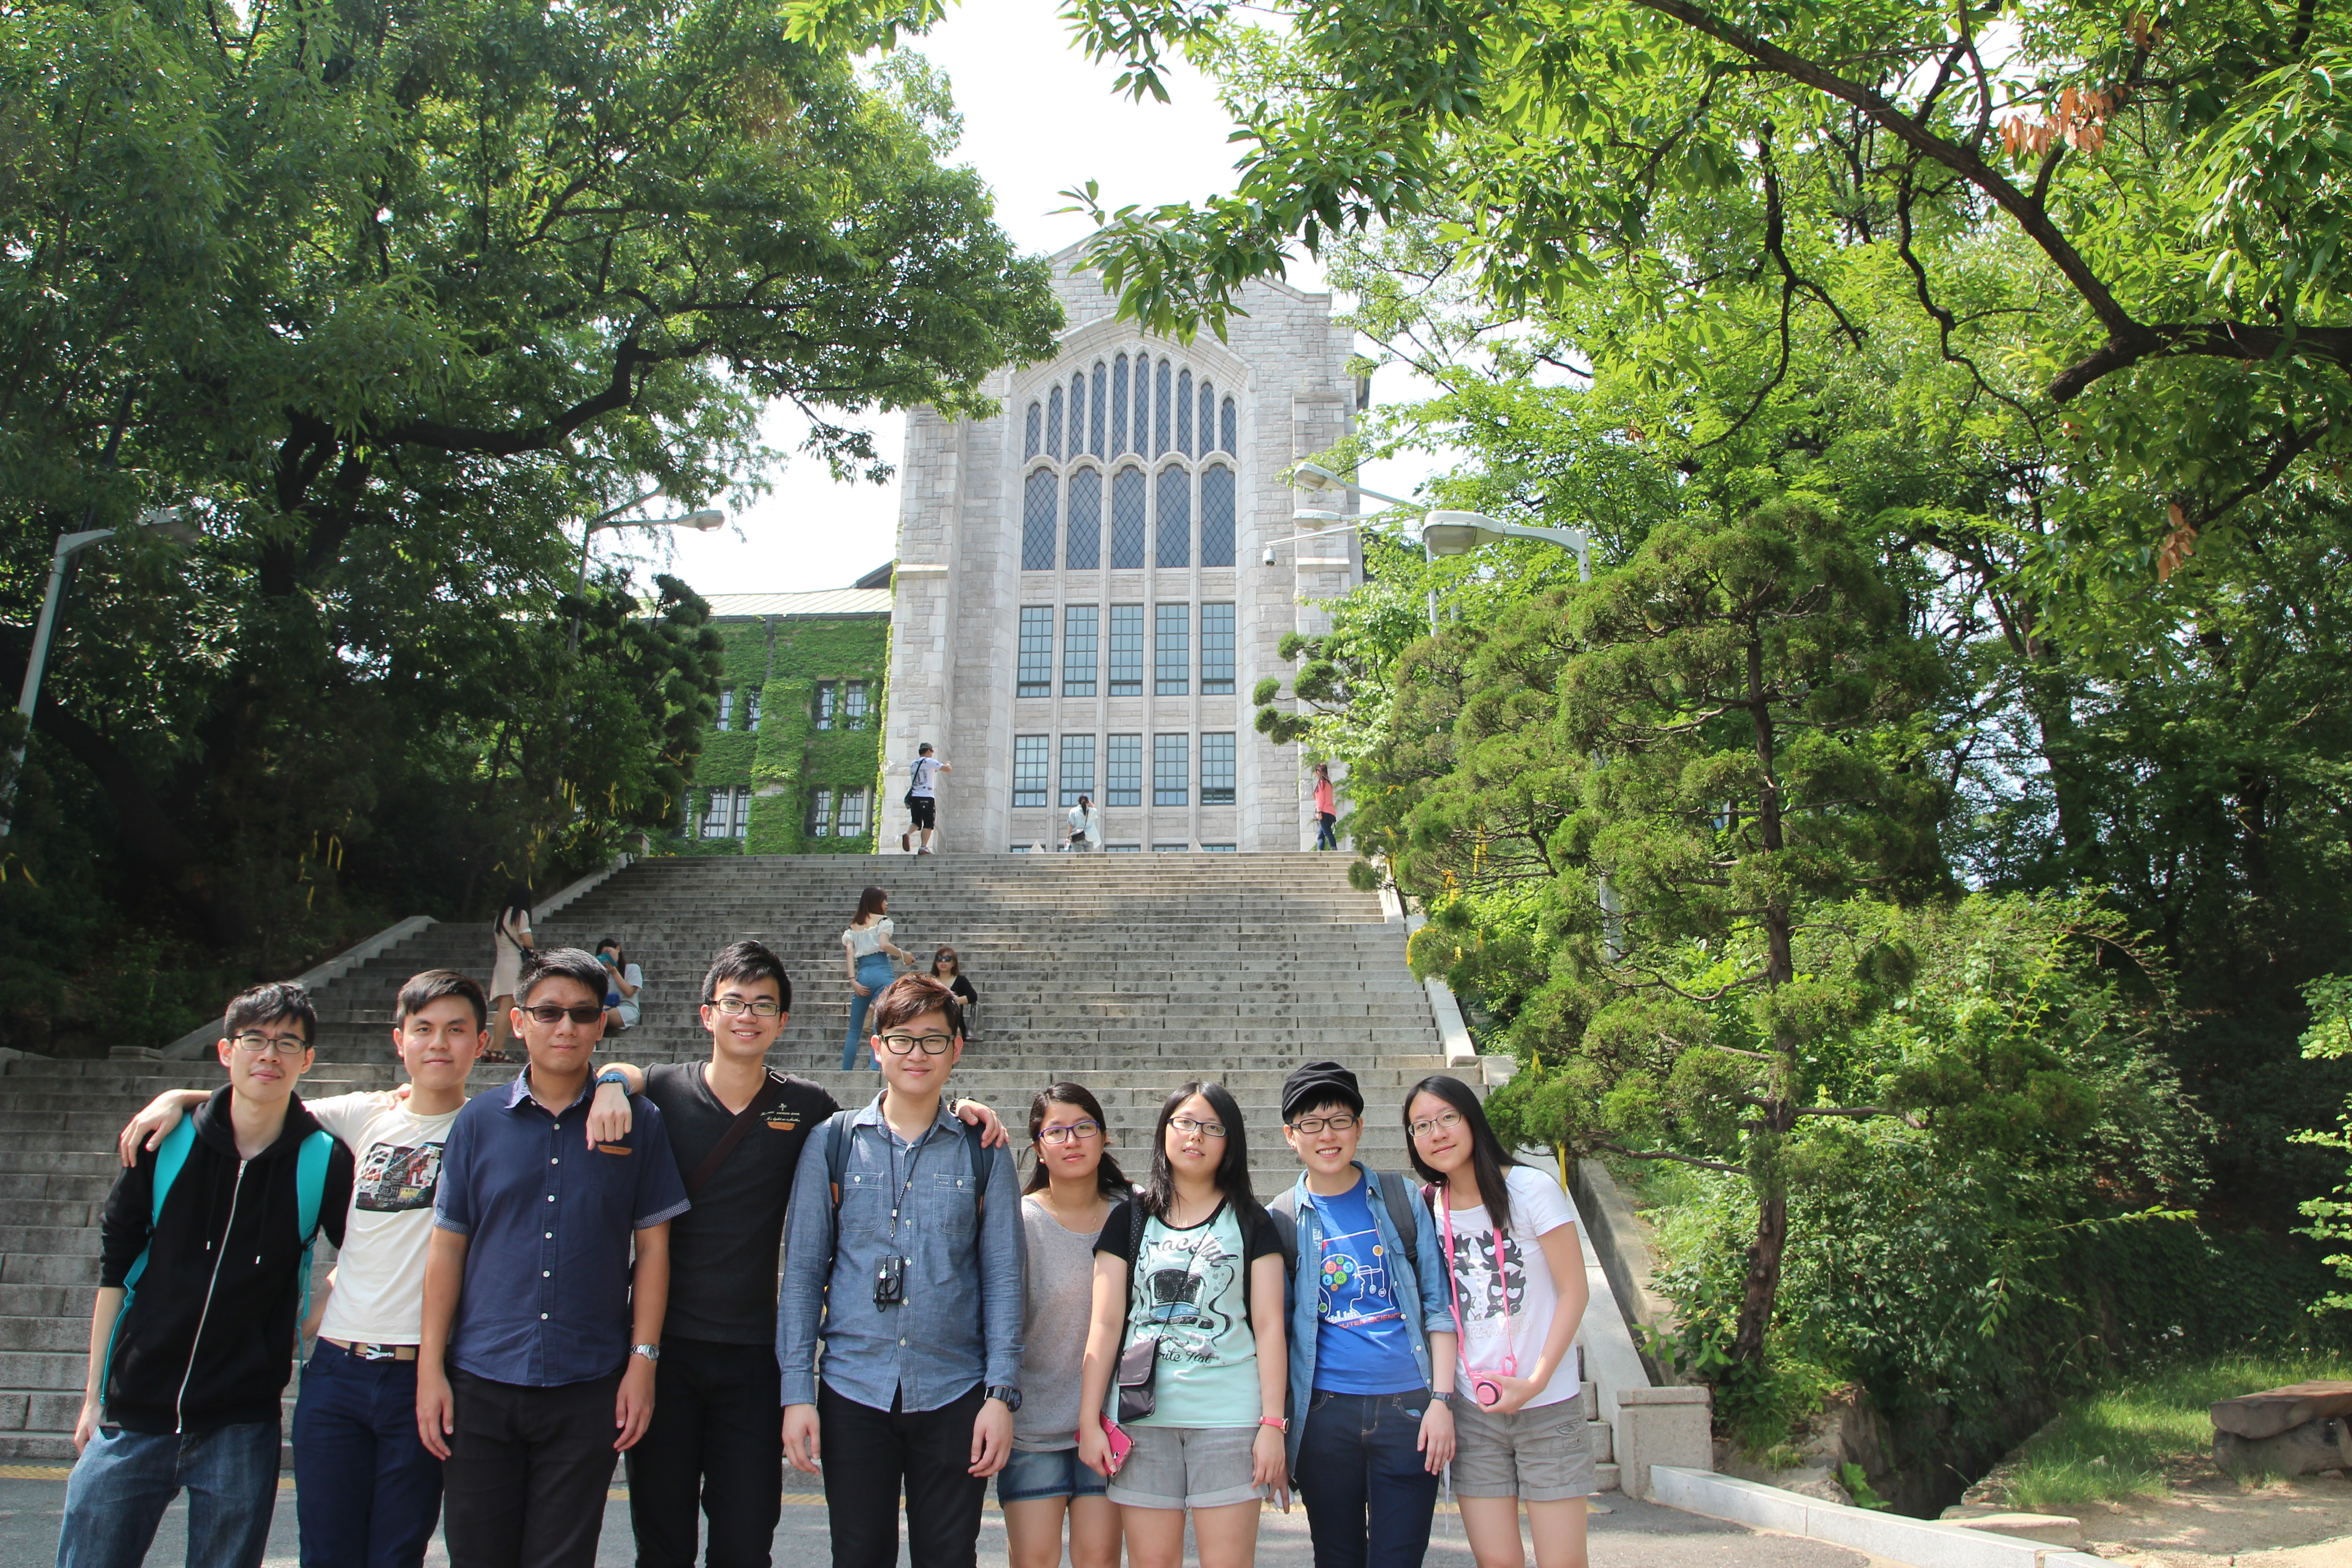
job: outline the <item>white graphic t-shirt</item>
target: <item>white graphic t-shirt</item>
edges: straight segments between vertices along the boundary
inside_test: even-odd
[[[1467,1390],[1472,1368],[1487,1373],[1504,1370],[1506,1354],[1516,1358],[1516,1375],[1526,1376],[1535,1371],[1559,1301],[1540,1236],[1579,1220],[1573,1204],[1557,1181],[1528,1166],[1511,1166],[1505,1174],[1512,1224],[1501,1242],[1501,1273],[1496,1272],[1496,1246],[1486,1207],[1451,1210],[1454,1247],[1451,1265],[1464,1323],[1457,1387]],[[1572,1342],[1561,1364],[1528,1408],[1551,1405],[1577,1395],[1580,1390],[1580,1355]],[[1505,1329],[1505,1300],[1508,1301],[1508,1331]]]
[[[444,1145],[457,1112],[421,1117],[378,1093],[352,1093],[303,1103],[322,1127],[352,1150],[354,1182],[343,1247],[335,1262],[335,1282],[320,1330],[321,1336],[349,1342],[413,1344],[421,1341],[422,1287]]]
[[[1145,1215],[1139,1204],[1129,1202],[1116,1209],[1097,1242],[1097,1250],[1125,1258],[1132,1223],[1144,1226],[1130,1279],[1129,1343],[1153,1332],[1160,1336],[1154,1413],[1135,1424],[1175,1427],[1255,1427],[1262,1412],[1255,1336],[1249,1321],[1244,1285],[1248,1261],[1279,1251],[1270,1226],[1257,1225],[1255,1249],[1244,1242],[1244,1228],[1230,1205],[1221,1205],[1208,1221],[1181,1230]]]

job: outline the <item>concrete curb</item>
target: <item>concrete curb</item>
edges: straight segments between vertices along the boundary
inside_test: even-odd
[[[1442,1041],[1446,1064],[1450,1068],[1475,1065],[1478,1054],[1455,996],[1442,977],[1431,976],[1423,981]],[[1394,887],[1384,885],[1380,893],[1386,918],[1403,921],[1409,942],[1412,934],[1427,923],[1424,916],[1406,910]]]
[[[1570,1173],[1570,1189],[1629,1327],[1637,1339],[1642,1330],[1661,1331],[1673,1316],[1672,1304],[1649,1288],[1656,1262],[1642,1222],[1601,1161],[1586,1159],[1576,1162]],[[1671,1371],[1643,1352],[1641,1357],[1654,1384],[1664,1387],[1677,1383]]]
[[[2074,1549],[2050,1546],[2025,1539],[1832,1503],[1751,1481],[1690,1468],[1656,1464],[1649,1471],[1650,1500],[1703,1516],[1843,1546],[1913,1568],[2093,1568],[2104,1560]]]

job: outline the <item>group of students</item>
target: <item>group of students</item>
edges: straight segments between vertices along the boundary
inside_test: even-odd
[[[844,1568],[895,1565],[901,1496],[916,1568],[971,1565],[989,1477],[996,1477],[1014,1568],[1095,1567],[1178,1568],[1190,1511],[1203,1568],[1250,1562],[1263,1499],[1304,1500],[1318,1566],[1418,1563],[1447,1466],[1479,1568],[1520,1568],[1519,1503],[1528,1505],[1538,1568],[1581,1568],[1588,1457],[1573,1339],[1587,1294],[1572,1209],[1556,1184],[1514,1163],[1458,1079],[1430,1077],[1402,1104],[1416,1179],[1355,1161],[1365,1106],[1354,1075],[1336,1061],[1307,1064],[1285,1084],[1281,1114],[1303,1174],[1268,1205],[1254,1197],[1240,1109],[1220,1083],[1185,1083],[1160,1107],[1141,1187],[1121,1174],[1097,1099],[1079,1083],[1053,1083],[1029,1107],[1026,1187],[995,1115],[944,1092],[963,1048],[962,1004],[940,980],[910,973],[883,987],[867,1012],[883,1089],[860,1109],[765,1064],[792,1006],[792,982],[768,948],[742,941],[719,953],[701,988],[707,1061],[597,1068],[606,969],[585,952],[530,949],[516,981],[512,1023],[529,1063],[509,1084],[467,1100],[467,1075],[490,1038],[484,989],[454,970],[420,973],[400,989],[392,1035],[407,1080],[399,1090],[300,1100],[318,1020],[299,984],[259,985],[230,1003],[217,1049],[226,1084],[160,1095],[121,1131],[122,1173],[106,1205],[89,1374],[59,1542],[58,1568],[136,1568],[178,1491],[190,1493],[189,1568],[257,1568],[276,1498],[280,1400],[300,1331],[316,1326],[292,1423],[296,1500],[305,1568],[418,1568],[438,1520],[453,1568],[590,1568],[614,1463],[625,1458],[640,1568],[692,1568],[702,1523],[709,1568],[766,1568],[782,1507],[781,1464],[824,1478],[834,1561]],[[309,1278],[320,1233],[339,1247],[331,1279]]]

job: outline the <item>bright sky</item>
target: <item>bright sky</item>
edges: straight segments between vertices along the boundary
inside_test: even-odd
[[[1052,216],[1066,204],[1056,193],[1094,179],[1108,205],[1198,199],[1230,185],[1235,149],[1225,142],[1231,129],[1208,83],[1179,62],[1168,79],[1172,103],[1135,102],[1111,95],[1116,68],[1090,64],[1073,46],[1055,0],[966,0],[939,28],[913,45],[949,75],[966,129],[959,156],[977,169],[997,195],[999,220],[1024,251],[1052,252],[1085,237],[1088,226],[1076,215]],[[893,555],[898,503],[896,486],[835,485],[819,461],[798,456],[775,479],[774,489],[725,529],[707,534],[674,530],[677,573],[704,593],[803,591],[845,585]],[[1426,469],[1417,463],[1367,466],[1364,483],[1407,495]],[[599,535],[599,556],[624,550],[658,558],[659,536],[630,531]],[[895,462],[903,441],[903,420],[892,416],[876,423],[880,449]],[[768,436],[772,445],[787,451],[799,444],[796,414],[777,415]],[[1404,377],[1392,370],[1376,379],[1376,398],[1402,395]],[[1292,268],[1291,282],[1310,289],[1320,286],[1319,270],[1309,265]]]

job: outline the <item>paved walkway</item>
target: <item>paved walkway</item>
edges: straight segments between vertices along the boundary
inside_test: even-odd
[[[1857,1552],[1793,1538],[1760,1533],[1659,1507],[1612,1497],[1612,1513],[1593,1519],[1591,1558],[1593,1568],[1865,1568],[1871,1560]],[[64,1491],[62,1480],[0,1479],[0,1568],[51,1568]],[[831,1560],[823,1507],[796,1502],[786,1507],[775,1543],[776,1568],[827,1568]],[[1290,1515],[1268,1514],[1261,1531],[1258,1562],[1269,1568],[1312,1568],[1312,1556],[1304,1513],[1295,1510]],[[599,1553],[599,1568],[633,1568],[635,1556],[625,1500],[610,1500]],[[298,1568],[297,1538],[290,1489],[275,1516],[265,1568]],[[1427,1560],[1433,1568],[1469,1568],[1472,1559],[1455,1518],[1442,1513]],[[173,1568],[184,1559],[185,1508],[182,1501],[168,1513],[150,1559],[158,1568]],[[979,1562],[1000,1568],[1006,1561],[1002,1516],[992,1507],[984,1513]],[[427,1568],[446,1568],[447,1559],[437,1536],[426,1559]]]

